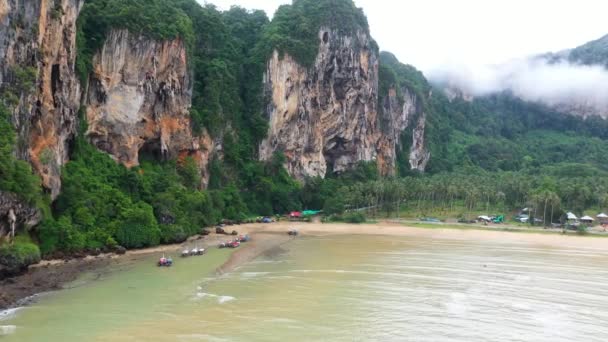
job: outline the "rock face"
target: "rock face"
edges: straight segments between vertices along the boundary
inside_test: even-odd
[[[267,138],[262,143],[260,149],[260,159],[269,160],[275,151],[283,151],[287,160],[286,168],[292,176],[302,179],[308,176],[325,176],[327,170],[341,172],[350,168],[358,162],[374,160],[377,156],[376,147],[378,131],[377,105],[378,65],[377,53],[372,46],[372,40],[367,34],[360,32],[353,36],[345,36],[323,27],[319,33],[319,50],[314,66],[308,69],[303,67],[286,54],[281,58],[276,51],[267,65],[265,76],[265,91],[270,100],[267,109],[270,126]]]
[[[430,153],[426,148],[424,137],[426,122],[426,114],[422,102],[415,93],[407,87],[401,87],[400,91],[401,97],[400,99],[397,94],[397,89],[393,88],[389,89],[389,93],[384,97],[380,106],[382,121],[382,132],[378,144],[378,164],[382,174],[395,175],[396,159],[395,151],[409,145],[409,164],[412,170],[424,171],[430,159]],[[403,136],[405,132],[411,132],[411,145],[401,139],[409,139],[409,136]]]
[[[186,48],[181,40],[157,41],[130,33],[124,30],[115,30],[109,34],[101,50],[93,59],[94,71],[90,78],[88,90],[86,97],[88,130],[86,134],[91,142],[99,149],[108,153],[115,159],[128,167],[139,165],[140,152],[152,153],[161,159],[170,159],[191,156],[198,162],[201,170],[205,170],[215,144],[207,134],[197,138],[192,135],[189,111],[191,103],[191,78],[188,69]],[[208,179],[208,175],[203,171],[203,187]]]
[[[0,191],[0,241],[7,239],[11,231],[11,223],[14,223],[16,227],[31,227],[37,224],[41,219],[41,213],[36,209],[19,200],[17,196],[13,194]]]
[[[61,167],[68,159],[69,145],[75,131],[80,95],[79,83],[74,73],[76,29],[76,21],[83,0],[0,0],[0,88],[4,98],[10,97],[15,104],[13,112],[13,120],[19,136],[16,153],[19,158],[29,160],[54,199],[59,193],[61,185],[60,175]]]
[[[377,160],[380,173],[384,175],[395,174],[396,152],[400,145],[403,131],[412,127],[412,142],[409,159],[412,169],[423,171],[430,157],[424,142],[424,134],[426,119],[421,103],[414,93],[405,88],[401,89],[404,96],[403,105],[397,98],[395,88],[385,99],[382,108],[378,108],[378,58],[370,37],[360,32],[352,37],[344,36],[323,27],[319,34],[319,50],[314,66],[307,69],[300,65],[288,54],[281,57],[276,51],[268,62],[264,79],[266,95],[269,101],[266,111],[269,118],[269,133],[260,148],[260,158],[268,161],[277,150],[283,152],[287,160],[286,168],[292,176],[301,180],[307,177],[325,176],[327,171],[341,172],[351,168],[359,162]]]

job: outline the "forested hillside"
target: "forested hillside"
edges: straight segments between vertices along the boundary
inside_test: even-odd
[[[608,34],[596,40],[587,43],[581,46],[575,48],[568,52],[568,59],[572,62],[584,64],[589,65],[603,65],[608,68]]]
[[[468,101],[461,98],[448,99],[440,89],[435,89],[415,67],[400,62],[389,52],[379,54],[379,65],[365,65],[378,73],[378,79],[369,79],[379,108],[393,88],[400,106],[404,105],[403,89],[415,97],[418,115],[424,114],[423,139],[431,157],[424,173],[411,167],[411,149],[415,118],[410,118],[396,148],[396,177],[381,177],[374,161],[362,161],[350,171],[295,181],[285,168],[286,158],[282,151],[276,151],[271,160],[259,161],[259,147],[269,131],[267,107],[270,95],[263,90],[264,74],[273,51],[292,56],[304,68],[312,68],[319,50],[320,28],[328,28],[345,37],[370,32],[365,14],[349,0],[294,0],[292,5],[281,6],[271,22],[263,11],[250,11],[237,7],[225,11],[190,0],[86,0],[77,19],[76,69],[84,92],[96,71],[93,62],[112,30],[123,29],[154,41],[176,40],[185,43],[192,87],[189,117],[193,137],[209,136],[217,150],[210,152],[208,186],[203,190],[198,160],[186,153],[176,158],[161,158],[158,151],[141,148],[138,165],[127,168],[89,142],[85,106],[78,112],[78,131],[70,141],[69,162],[61,168],[61,193],[53,203],[26,161],[15,157],[16,144],[27,144],[15,132],[15,104],[34,89],[35,70],[15,68],[0,88],[0,191],[17,194],[21,200],[40,210],[43,218],[29,233],[21,229],[22,241],[29,235],[39,244],[43,256],[120,247],[137,248],[181,241],[224,219],[242,220],[259,215],[283,214],[291,210],[323,209],[325,213],[339,218],[347,210],[366,206],[394,214],[409,206],[467,211],[492,207],[508,212],[526,206],[540,208],[546,224],[558,220],[566,209],[579,213],[604,210],[608,204],[608,121],[597,117],[582,118],[557,112],[543,105],[525,102],[505,92]],[[604,39],[572,51],[571,57],[586,63],[606,63]],[[331,94],[320,94],[318,98],[347,97],[332,83]],[[338,151],[345,140],[337,139],[330,144]],[[388,125],[386,115],[374,123],[381,127]],[[56,7],[52,15],[60,18],[65,10]],[[10,254],[7,247],[0,247],[0,254]],[[371,56],[379,52],[374,40]],[[365,56],[362,64],[376,61]],[[338,84],[353,81],[338,79]]]

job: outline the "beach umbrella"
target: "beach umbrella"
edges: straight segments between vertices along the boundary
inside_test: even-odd
[[[594,221],[594,219],[592,217],[588,216],[584,216],[580,219],[583,221]]]
[[[607,216],[605,213],[601,213],[597,215],[598,218],[603,219],[608,218],[608,214]]]
[[[567,219],[570,220],[576,220],[577,218],[578,217],[571,212],[569,212],[565,215],[567,215]]]

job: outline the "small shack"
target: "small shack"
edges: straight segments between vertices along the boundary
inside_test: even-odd
[[[580,218],[580,221],[585,224],[590,225],[595,221],[592,217],[588,216],[584,216]]]
[[[599,221],[601,225],[605,225],[608,224],[608,215],[605,214],[605,213],[601,213],[596,216]]]
[[[578,220],[577,216],[571,212],[568,212],[566,215],[566,219],[569,221],[574,221]]]

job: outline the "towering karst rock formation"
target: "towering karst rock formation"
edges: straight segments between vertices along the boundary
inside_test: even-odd
[[[404,96],[398,98],[393,84],[388,94],[381,94],[385,101],[378,106],[379,57],[375,44],[367,31],[359,30],[352,34],[344,34],[339,30],[322,27],[318,34],[318,52],[313,65],[309,67],[302,66],[288,53],[281,54],[276,50],[268,61],[264,81],[265,91],[268,102],[266,112],[269,119],[269,133],[260,146],[260,159],[269,160],[276,151],[284,152],[286,159],[286,167],[292,176],[302,180],[308,177],[325,176],[328,170],[338,173],[350,169],[361,161],[378,161],[379,172],[384,175],[394,175],[396,166],[396,153],[404,130],[413,125],[410,164],[412,169],[423,171],[430,156],[424,144],[425,117],[421,99],[414,93],[403,87]]]
[[[379,133],[377,103],[378,79],[378,59],[368,34],[360,31],[355,35],[347,36],[323,27],[319,32],[319,49],[314,65],[310,68],[301,67],[288,53],[281,58],[276,50],[269,62],[265,77],[265,86],[269,103],[267,109],[270,125],[267,139],[260,146],[260,158],[268,160],[275,151],[282,151],[287,159],[287,170],[295,177],[301,179],[307,176],[325,176],[328,169],[338,172],[349,169],[359,161],[372,161],[377,157],[376,144]]]
[[[126,166],[131,167],[139,164],[139,154],[141,150],[155,154],[160,159],[167,160],[191,155],[198,164],[203,174],[203,182],[208,179],[206,172],[208,160],[213,147],[211,138],[206,134],[201,137],[193,137],[189,112],[192,96],[192,81],[188,66],[186,47],[181,39],[159,41],[132,34],[125,30],[113,30],[108,36],[102,48],[93,58],[93,69],[85,99],[88,128],[86,135],[95,146]]]

